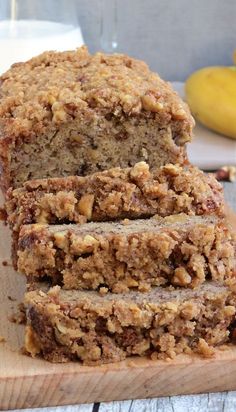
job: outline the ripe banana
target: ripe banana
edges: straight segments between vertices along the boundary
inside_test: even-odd
[[[199,70],[194,73],[187,79],[185,87],[187,101],[194,116],[203,124],[209,128],[227,136],[236,139],[236,66],[228,67],[215,66],[217,67],[207,67]],[[233,57],[236,61],[236,52]]]

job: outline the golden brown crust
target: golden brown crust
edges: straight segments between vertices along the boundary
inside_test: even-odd
[[[33,356],[40,355],[53,362],[65,362],[71,360],[79,360],[86,364],[91,365],[118,361],[133,355],[143,356],[148,355],[155,359],[173,358],[179,353],[189,353],[196,352],[207,358],[214,354],[214,347],[229,341],[230,330],[235,318],[235,299],[227,289],[211,282],[207,282],[196,291],[180,289],[175,291],[161,288],[154,288],[150,293],[140,294],[133,292],[128,295],[115,295],[109,294],[102,297],[93,292],[64,291],[57,287],[52,289],[47,293],[38,290],[26,293],[27,317],[28,323],[25,343],[26,351]]]
[[[222,217],[224,213],[223,187],[210,175],[206,175],[198,169],[192,166],[184,167],[169,164],[151,172],[146,162],[139,162],[132,168],[123,169],[117,168],[83,177],[73,176],[63,178],[45,179],[26,182],[22,188],[8,191],[5,206],[7,213],[9,226],[17,232],[22,224],[41,223],[53,224],[66,221],[73,223],[84,223],[88,221],[101,221],[128,218],[132,219],[151,216],[156,214],[163,216],[181,213],[192,215],[206,215],[217,214]]]
[[[186,128],[186,132],[190,132],[190,127],[193,122],[187,107],[173,90],[169,84],[160,79],[158,75],[151,72],[145,63],[120,54],[108,55],[101,53],[90,55],[85,46],[75,51],[61,52],[46,52],[24,63],[15,64],[6,73],[1,76],[0,100],[0,115],[4,129],[4,134],[16,137],[23,134],[26,136],[33,132],[37,133],[50,122],[59,123],[67,122],[74,112],[84,110],[95,109],[100,113],[114,112],[117,116],[123,112],[128,115],[136,114],[142,111],[147,112],[160,113],[170,121],[181,121]]]
[[[216,218],[181,215],[176,215],[164,218],[151,218],[147,220],[138,220],[119,222],[88,223],[81,225],[71,225],[51,226],[35,224],[23,226],[20,232],[18,248],[18,269],[30,277],[41,277],[46,274],[56,282],[61,281],[66,289],[95,289],[102,288],[102,293],[111,290],[115,292],[128,291],[133,288],[143,291],[149,289],[151,285],[161,285],[172,284],[176,286],[195,287],[202,283],[209,277],[222,282],[232,278],[236,272],[235,239],[223,222],[219,222]]]

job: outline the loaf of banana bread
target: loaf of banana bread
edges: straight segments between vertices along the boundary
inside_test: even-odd
[[[194,166],[185,167],[169,164],[150,172],[148,164],[144,162],[139,162],[134,167],[124,169],[116,168],[83,177],[75,176],[27,181],[20,189],[9,189],[5,205],[8,223],[13,231],[18,231],[22,224],[40,223],[57,224],[62,222],[83,223],[90,221],[103,221],[127,218],[133,219],[151,216],[157,214],[161,216],[183,213],[191,215],[213,214],[224,215],[224,203],[222,187],[212,175],[207,175]]]
[[[194,290],[181,288],[174,290],[167,288],[155,287],[150,292],[142,294],[134,291],[124,295],[108,293],[105,297],[94,291],[66,291],[57,286],[44,293],[39,290],[28,292],[25,298],[27,309],[27,322],[25,338],[25,350],[33,357],[39,355],[52,362],[66,362],[72,360],[79,360],[88,365],[106,363],[119,361],[134,355],[143,356],[148,355],[155,359],[175,358],[175,354],[196,352],[207,358],[214,354],[214,348],[231,340],[231,332],[235,327],[235,298],[227,288],[211,282],[206,282],[199,288]]]
[[[224,224],[215,217],[197,216],[190,216],[181,214],[163,218],[157,217],[119,222],[109,222],[63,225],[44,225],[36,224],[22,226],[17,247],[18,264],[18,270],[26,274],[31,282],[35,279],[46,275],[52,278],[53,282],[63,284],[66,289],[99,289],[103,294],[110,290],[117,293],[129,291],[130,288],[137,288],[142,291],[149,289],[151,285],[165,285],[172,284],[178,286],[195,287],[204,282],[206,278],[222,281],[230,279],[236,274],[235,238]]]
[[[0,164],[1,168],[0,183],[4,192],[10,187],[20,187],[26,180],[50,177],[59,177],[71,175],[84,175],[118,166],[124,167],[133,166],[137,161],[147,160],[152,168],[168,163],[183,163],[186,159],[185,143],[191,140],[193,120],[185,103],[178,97],[169,84],[160,79],[158,75],[151,72],[145,63],[120,54],[108,55],[100,53],[91,56],[84,46],[76,51],[60,52],[46,52],[24,63],[18,63],[0,77]]]

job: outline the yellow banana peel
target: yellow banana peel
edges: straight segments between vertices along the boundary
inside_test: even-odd
[[[236,66],[228,67],[216,66],[214,67],[207,67],[199,70],[194,73],[187,79],[185,87],[186,94],[186,98],[192,112],[196,119],[209,128],[217,132],[232,138],[236,139]],[[234,53],[234,59],[236,62],[236,50]]]

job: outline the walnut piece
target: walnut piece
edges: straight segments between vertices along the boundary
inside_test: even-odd
[[[149,111],[154,112],[158,112],[162,110],[163,110],[163,103],[159,102],[152,94],[147,94],[143,96],[142,95],[141,100],[143,109]]]
[[[93,252],[98,246],[99,245],[99,241],[92,236],[90,235],[84,235],[86,236],[82,239],[72,235],[71,240],[72,241],[71,246],[71,252],[77,254],[83,254]]]
[[[150,177],[149,166],[146,162],[142,161],[143,162],[136,163],[130,172],[130,177],[135,180],[139,179],[142,180],[146,180]]]
[[[37,337],[34,332],[31,326],[27,325],[25,329],[25,341],[24,343],[26,351],[31,354],[32,357],[35,357],[39,352],[40,354],[40,345],[39,345]]]
[[[185,286],[190,284],[192,279],[190,275],[188,273],[186,269],[182,267],[178,267],[180,268],[176,268],[174,272],[173,283],[180,286]]]
[[[58,248],[65,250],[67,248],[68,242],[67,235],[65,231],[60,231],[62,232],[58,232],[54,234],[55,243]]]
[[[78,203],[78,207],[79,213],[87,217],[87,219],[91,219],[92,215],[93,206],[94,202],[94,195],[92,194],[87,194],[82,196]]]

